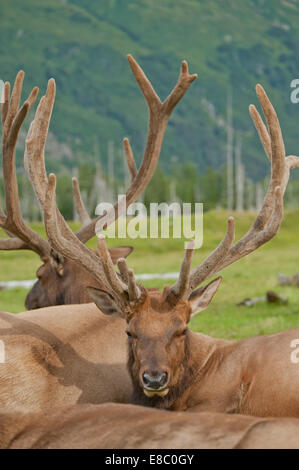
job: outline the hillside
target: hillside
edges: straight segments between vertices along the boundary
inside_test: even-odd
[[[58,92],[51,128],[53,145],[49,148],[48,167],[55,170],[62,165],[72,167],[84,159],[90,163],[99,159],[106,166],[108,142],[113,142],[115,168],[120,175],[124,167],[118,162],[121,158],[121,141],[124,136],[130,136],[136,157],[140,161],[147,131],[147,109],[127,63],[126,54],[132,53],[147,73],[161,98],[166,96],[176,81],[181,59],[188,59],[191,72],[199,73],[199,77],[176,110],[169,124],[161,157],[164,168],[169,169],[173,155],[180,161],[194,161],[201,173],[209,166],[218,168],[224,165],[226,136],[224,124],[228,91],[232,90],[234,128],[242,136],[243,158],[248,174],[257,180],[264,176],[267,163],[249,117],[248,104],[257,102],[254,87],[258,81],[264,85],[277,109],[284,133],[288,153],[298,153],[299,106],[290,103],[290,82],[299,76],[299,0],[280,1],[248,0],[187,0],[155,2],[151,0],[108,0],[104,2],[93,0],[0,0],[0,26],[1,80],[13,80],[18,68],[24,68],[26,75],[25,91],[37,83],[43,91],[50,76],[56,77]]]

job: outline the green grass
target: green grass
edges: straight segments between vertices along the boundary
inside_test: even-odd
[[[192,329],[216,336],[231,339],[239,339],[254,335],[272,333],[299,325],[299,289],[294,287],[282,287],[277,285],[277,273],[293,274],[299,270],[299,211],[288,211],[278,235],[270,242],[252,254],[222,271],[223,281],[209,308],[194,318],[191,323]],[[110,247],[120,244],[132,244],[135,249],[130,258],[130,265],[138,273],[172,272],[178,271],[183,255],[183,240],[150,240],[142,239],[117,241],[112,239],[107,242]],[[40,264],[38,257],[30,252],[0,252],[1,264],[0,281],[19,279],[34,279],[36,269]],[[224,234],[228,214],[224,211],[213,211],[204,214],[204,245],[195,253],[193,264],[199,263],[218,243]],[[25,289],[12,289],[0,291],[0,309],[17,313],[24,310]],[[237,307],[236,303],[247,297],[261,297],[271,288],[290,300],[287,305],[272,305],[260,303],[252,307]],[[250,224],[255,219],[255,214],[235,214],[237,239],[248,229]],[[146,282],[146,286],[163,287],[165,281],[156,280]],[[41,224],[33,227],[43,233]],[[95,241],[91,240],[90,246],[95,246]]]

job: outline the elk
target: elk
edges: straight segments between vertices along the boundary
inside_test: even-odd
[[[128,268],[125,258],[118,260],[119,276],[115,271],[102,233],[98,238],[99,259],[78,241],[65,224],[61,227],[57,213],[55,192],[56,180],[54,173],[49,176],[44,205],[44,219],[48,237],[54,249],[76,261],[92,273],[101,282],[105,279],[106,289],[87,288],[91,297],[102,312],[126,320],[129,352],[128,367],[133,383],[132,403],[169,410],[213,411],[261,416],[299,416],[299,401],[298,397],[299,377],[299,366],[291,362],[291,341],[299,336],[299,328],[267,336],[256,337],[234,342],[212,338],[204,334],[191,332],[188,328],[190,318],[208,306],[220,285],[222,278],[218,276],[205,285],[201,285],[227,266],[252,252],[273,238],[278,231],[283,217],[283,197],[288,181],[291,169],[299,166],[299,158],[294,156],[286,157],[281,129],[275,110],[261,85],[257,85],[256,91],[267,122],[266,126],[255,106],[250,105],[250,112],[266,153],[271,163],[271,177],[263,205],[253,225],[239,241],[234,244],[234,219],[230,216],[226,234],[219,246],[199,265],[191,271],[191,262],[195,242],[190,241],[182,263],[179,278],[172,287],[165,287],[163,292],[147,289],[136,282],[133,270]],[[160,102],[153,96],[158,108]],[[103,226],[98,223],[99,232]]]
[[[298,435],[299,429],[299,420],[294,418],[264,418],[208,412],[196,413],[169,412],[134,405],[114,404],[109,403],[100,405],[75,405],[51,410],[51,413],[29,413],[18,411],[7,413],[0,413],[0,449],[75,449],[79,448],[90,449],[228,449],[237,448],[298,449],[299,443]]]
[[[39,411],[58,406],[80,403],[101,403],[106,401],[129,402],[132,391],[132,384],[126,368],[127,349],[124,320],[119,318],[110,319],[103,315],[93,303],[77,305],[62,305],[23,312],[16,316],[5,312],[0,313],[0,339],[4,342],[6,362],[0,365],[0,408],[25,408],[29,411]],[[17,78],[9,101],[9,85],[5,84],[5,102],[2,109],[4,170],[11,178],[5,178],[6,215],[1,211],[1,224],[13,237],[4,240],[2,247],[19,249],[33,246],[40,255],[48,254],[49,243],[32,230],[23,220],[20,211],[16,180],[15,159],[15,147],[20,127],[37,93],[36,88],[19,110],[19,106],[23,72]],[[129,55],[129,63],[149,107],[149,125],[147,141],[141,166],[137,169],[128,139],[125,140],[126,153],[133,178],[127,192],[126,203],[130,204],[138,198],[150,180],[156,168],[168,119],[175,107],[184,95],[197,76],[189,74],[187,63],[183,62],[177,84],[161,106],[157,106],[158,98],[148,79],[133,57]],[[44,149],[55,97],[55,81],[50,79],[45,97],[41,98],[26,139],[25,164],[40,205],[44,206],[48,182],[44,161]],[[94,257],[91,268],[100,264],[100,254],[84,244],[95,231],[95,226],[99,219],[93,220],[74,234],[57,209],[56,214],[60,228],[70,243],[74,240],[89,253],[93,253]],[[76,255],[70,258],[58,250],[59,254],[77,265]],[[93,277],[94,285],[100,285],[92,270],[87,270]],[[107,282],[104,278],[102,286],[108,289]],[[116,204],[115,221],[118,215]],[[78,263],[81,269],[87,269]]]
[[[38,279],[27,295],[25,301],[25,305],[28,310],[33,309],[57,305],[76,304],[91,302],[85,287],[95,282],[91,275],[85,270],[84,270],[71,260],[63,256],[51,249],[49,255],[42,258],[43,263],[37,270],[36,275]],[[73,176],[72,180],[74,201],[76,209],[83,226],[86,226],[91,220],[85,207],[81,195],[79,184],[77,178]],[[130,246],[119,246],[121,247],[110,248],[109,251],[114,265],[121,256],[126,258],[134,249]]]
[[[52,249],[50,255],[43,259],[44,263],[38,269],[36,273],[38,279],[33,286],[27,295],[25,301],[25,305],[28,310],[35,309],[40,309],[43,307],[59,305],[76,304],[92,302],[87,292],[86,287],[95,283],[94,278],[87,272],[81,268],[73,261],[60,255]],[[122,246],[108,249],[115,264],[120,255],[126,257],[133,251],[133,247],[127,246]]]
[[[26,297],[25,303],[27,310],[55,305],[85,303],[91,301],[85,288],[91,283],[96,286],[94,278],[70,259],[62,256],[52,250],[50,244],[37,233],[32,230],[22,217],[20,209],[15,163],[15,149],[20,128],[26,116],[34,104],[38,93],[38,87],[34,88],[22,108],[18,111],[24,77],[24,72],[20,71],[17,76],[10,100],[10,83],[6,83],[4,89],[4,102],[1,107],[2,121],[2,152],[6,213],[0,208],[0,226],[11,238],[0,238],[0,250],[15,250],[24,249],[33,251],[42,259],[43,265],[38,268],[37,273],[38,280]],[[92,226],[92,222],[83,203],[77,178],[72,178],[75,206],[85,230],[84,243],[94,236],[94,231],[88,226]],[[116,262],[119,257],[127,257],[134,248],[125,246],[109,249],[112,259]],[[135,166],[135,172],[131,167],[131,175],[136,176],[137,171]],[[128,154],[128,142],[125,138],[125,148]],[[128,155],[128,164],[132,165]]]

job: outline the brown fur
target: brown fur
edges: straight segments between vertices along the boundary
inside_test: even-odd
[[[101,313],[94,304],[85,304],[81,305],[49,307],[41,310],[29,311],[16,315],[0,312],[0,339],[5,343],[6,359],[5,364],[0,364],[0,406],[3,410],[22,408],[33,411],[39,411],[57,406],[71,405],[77,403],[101,403],[106,401],[129,402],[132,391],[131,381],[126,369],[127,351],[125,329],[125,322],[118,318],[109,318]]]
[[[95,448],[110,449],[206,449],[251,448],[299,448],[299,420],[293,419],[265,419],[234,415],[228,415],[217,413],[205,413],[195,414],[162,411],[129,405],[112,404],[108,403],[103,405],[78,405],[51,410],[51,413],[39,414],[33,414],[21,412],[7,413],[0,413],[0,447],[15,449],[69,449],[80,448],[91,449]]]

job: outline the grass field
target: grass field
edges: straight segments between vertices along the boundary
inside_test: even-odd
[[[290,211],[285,214],[284,222],[276,238],[252,254],[222,271],[223,280],[218,292],[208,309],[194,318],[191,324],[192,329],[211,335],[231,339],[238,339],[250,336],[271,333],[299,326],[299,289],[294,287],[280,287],[277,282],[277,273],[293,274],[299,270],[299,211]],[[110,240],[107,245],[130,244],[136,248],[130,258],[130,265],[137,273],[178,272],[183,255],[183,241],[162,239],[154,240],[145,239],[127,240]],[[0,252],[1,262],[0,281],[34,279],[36,269],[41,263],[37,256],[29,252]],[[212,211],[204,214],[204,240],[203,247],[195,252],[193,265],[200,263],[218,243],[225,233],[228,214],[224,211]],[[25,288],[0,291],[0,309],[16,313],[24,310],[24,300],[27,292]],[[267,290],[274,290],[290,300],[287,305],[273,305],[259,303],[252,307],[238,307],[235,303],[247,297],[264,296]],[[235,214],[237,240],[247,230],[254,219],[256,214]],[[145,282],[147,286],[162,287],[166,281],[157,280]],[[43,228],[41,224],[32,226],[42,234]],[[95,246],[95,240],[91,240],[90,246]]]

